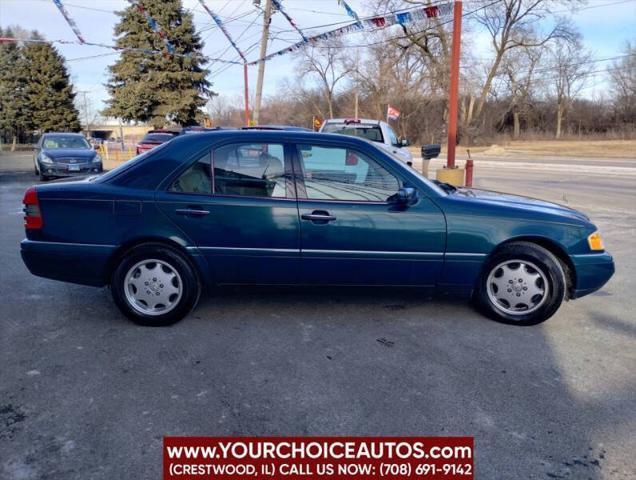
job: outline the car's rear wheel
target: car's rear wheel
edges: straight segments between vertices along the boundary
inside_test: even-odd
[[[200,291],[199,282],[195,271],[185,256],[173,248],[158,244],[143,244],[132,249],[123,256],[112,275],[111,289],[115,302],[123,313],[134,322],[146,326],[166,326],[177,322],[186,316],[196,305]]]
[[[475,290],[475,300],[481,311],[494,320],[504,323],[524,326],[535,325],[547,320],[557,311],[565,297],[567,287],[565,274],[560,262],[551,252],[540,246],[529,242],[514,242],[503,246],[491,255],[482,272]]]

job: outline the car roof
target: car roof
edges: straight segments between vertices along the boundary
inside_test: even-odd
[[[311,132],[312,130],[307,128],[298,126],[291,125],[287,125],[267,124],[269,125],[264,125],[248,126],[240,128],[243,130],[276,130],[297,131],[306,131]]]
[[[158,129],[154,129],[156,130],[151,130],[146,133],[146,135],[149,134],[163,134],[178,135],[179,133],[180,132],[170,130]]]
[[[352,136],[346,136],[335,133],[324,133],[311,131],[295,130],[246,129],[248,130],[222,130],[207,132],[202,132],[196,135],[184,135],[176,137],[169,142],[172,144],[178,144],[182,142],[197,142],[208,143],[212,140],[231,140],[251,142],[265,141],[274,143],[277,142],[287,142],[291,141],[296,142],[333,141],[341,144],[358,145],[369,145],[374,143],[365,139]]]
[[[348,124],[354,126],[357,124],[376,125],[380,125],[385,122],[379,120],[359,118],[358,119],[352,118],[336,118],[334,119],[329,119],[325,121],[325,123],[336,124]]]
[[[84,135],[80,133],[74,132],[46,132],[41,136],[79,136],[83,138],[84,138]]]

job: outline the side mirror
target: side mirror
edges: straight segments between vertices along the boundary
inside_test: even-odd
[[[405,147],[410,145],[410,141],[407,139],[403,139],[400,141],[400,145],[403,147]]]
[[[398,191],[392,198],[393,202],[400,205],[410,205],[416,200],[417,196],[417,192],[415,188],[409,187],[401,187]]]

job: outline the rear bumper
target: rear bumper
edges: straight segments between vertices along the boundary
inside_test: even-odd
[[[572,298],[578,298],[587,295],[596,291],[605,285],[615,272],[615,267],[613,257],[607,252],[600,253],[579,255],[572,255],[571,258],[575,268],[576,276],[576,284]]]
[[[23,261],[31,273],[37,276],[62,281],[93,286],[102,286],[107,283],[108,265],[109,260],[117,247],[109,245],[100,245],[35,241],[26,239],[21,242],[21,254]]]

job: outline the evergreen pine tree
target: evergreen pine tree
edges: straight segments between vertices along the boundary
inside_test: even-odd
[[[17,43],[13,42],[0,43],[0,133],[5,140],[16,142],[29,127],[30,113],[23,97],[25,79],[17,74],[20,57],[20,50]],[[3,31],[0,28],[0,36],[14,38],[14,33],[10,27]]]
[[[183,10],[180,0],[144,0],[143,7],[166,33],[166,37],[174,48],[174,53],[170,54],[160,36],[150,28],[146,19],[138,10],[135,4],[118,13],[121,18],[115,28],[116,44],[124,50],[116,63],[109,67],[110,79],[107,86],[111,96],[104,114],[130,121],[148,121],[158,128],[170,121],[183,125],[195,125],[197,116],[211,94],[210,83],[206,80],[207,70],[203,68],[205,61],[202,54],[202,43],[200,37],[195,31],[191,14]]]
[[[24,79],[24,100],[30,111],[30,127],[35,130],[46,131],[77,131],[81,129],[78,112],[74,104],[75,97],[63,57],[58,52],[51,44],[42,42],[32,43],[27,42],[21,49],[21,53],[16,72],[17,76]],[[31,40],[43,40],[43,38],[35,31]]]

